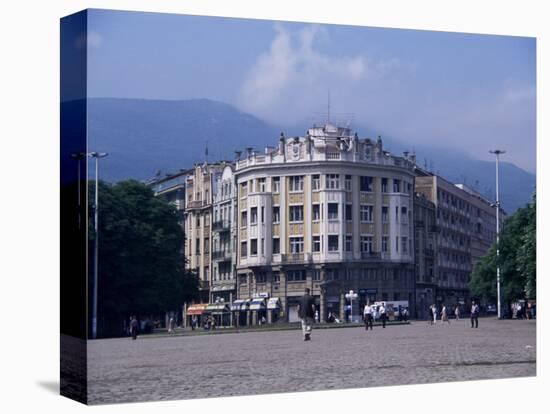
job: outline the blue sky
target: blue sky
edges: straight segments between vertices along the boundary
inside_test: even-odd
[[[93,97],[123,97],[161,99],[207,98],[226,102],[276,125],[292,125],[320,117],[327,107],[327,92],[330,88],[333,117],[347,119],[414,145],[433,145],[464,149],[476,158],[492,159],[487,150],[499,147],[508,151],[504,158],[531,172],[535,171],[536,133],[535,129],[536,67],[536,42],[533,38],[309,24],[149,13],[92,10],[89,15],[88,94]]]

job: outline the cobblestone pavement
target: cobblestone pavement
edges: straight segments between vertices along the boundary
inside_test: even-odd
[[[383,329],[379,327],[367,332],[362,328],[313,330],[311,342],[303,342],[300,330],[150,338],[139,338],[135,342],[128,338],[90,341],[88,347],[89,404],[139,401],[180,399],[347,388],[532,376],[536,375],[536,326],[534,321],[481,319],[479,329],[470,328],[469,320],[451,321],[451,325],[430,326],[424,322],[413,322],[409,325],[393,326]]]

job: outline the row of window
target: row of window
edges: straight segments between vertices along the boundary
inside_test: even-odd
[[[395,193],[402,193],[412,194],[412,184],[398,179],[381,178],[381,191],[388,194],[390,187],[389,188],[390,179],[392,185],[391,190]],[[250,192],[266,192],[266,178],[260,178],[247,181],[240,184],[240,197],[244,197]],[[288,176],[289,192],[302,192],[304,189],[304,175]],[[341,189],[341,174],[325,174],[325,189]],[[359,176],[360,191],[365,192],[373,192],[374,177],[368,176]],[[312,190],[316,191],[321,189],[321,174],[316,174],[312,176]],[[280,193],[280,177],[272,177],[272,181],[271,193]],[[345,175],[344,184],[345,191],[352,191],[352,175]]]
[[[379,280],[384,281],[392,280],[397,281],[402,281],[411,276],[410,271],[401,269],[346,269],[345,272],[340,272],[339,269],[325,269],[325,280],[340,280],[340,273],[343,273],[345,279],[350,280],[354,278],[367,281],[375,281]],[[307,274],[305,270],[294,270],[286,272],[286,282],[301,282],[307,280]],[[259,272],[254,275],[256,283],[265,283],[269,280],[267,272]],[[311,277],[313,281],[318,281],[322,280],[321,274],[321,270],[316,269],[311,272]],[[280,272],[271,272],[271,283],[280,283]],[[243,275],[240,279],[241,285],[246,283],[247,277]],[[396,293],[397,297],[393,300],[398,300],[400,294]]]
[[[289,237],[290,254],[300,254],[304,252],[304,238],[299,236],[297,237]],[[374,245],[373,236],[360,236],[360,252],[369,254],[374,252]],[[407,254],[411,249],[411,245],[412,241],[407,237],[395,237],[395,249],[398,253],[400,248],[403,254]],[[327,247],[329,252],[337,252],[340,250],[339,243],[339,235],[327,235]],[[324,237],[316,235],[312,237],[312,252],[317,253],[322,251],[323,247]],[[250,239],[250,255],[255,257],[258,253],[258,239]],[[345,236],[344,251],[349,252],[353,251],[353,236]],[[280,238],[272,238],[272,254],[280,254]],[[386,253],[389,251],[389,236],[382,236],[381,252]],[[248,253],[248,242],[244,240],[241,244],[241,258],[247,257]],[[262,237],[260,245],[260,254],[264,255],[264,240]],[[399,242],[401,238],[401,245]]]
[[[304,205],[293,205],[289,207],[289,223],[303,222],[304,218]],[[361,223],[370,223],[374,222],[374,206],[361,204],[359,214]],[[399,216],[399,207],[395,207],[395,213],[396,221],[406,225],[409,221],[410,212],[407,207],[401,207],[401,220]],[[335,220],[339,219],[339,203],[327,203],[328,220]],[[320,204],[312,204],[312,221],[318,221],[323,219]],[[258,207],[251,207],[250,212],[250,225],[258,224]],[[276,224],[280,222],[280,207],[275,205],[272,209],[272,223]],[[388,206],[382,206],[381,213],[382,223],[389,223],[389,210]],[[352,204],[345,204],[344,216],[346,221],[352,221]],[[241,227],[246,227],[248,224],[247,220],[248,216],[248,211],[241,211]],[[260,222],[264,224],[264,207],[261,206]]]

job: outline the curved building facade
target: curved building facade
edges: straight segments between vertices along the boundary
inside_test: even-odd
[[[269,322],[279,318],[289,321],[297,320],[296,307],[305,287],[310,288],[318,303],[319,319],[325,321],[330,312],[341,319],[351,316],[345,294],[352,290],[359,295],[350,308],[354,320],[359,319],[359,310],[366,301],[407,301],[413,309],[415,298],[413,208],[415,156],[395,156],[384,150],[380,140],[361,139],[348,128],[326,125],[309,129],[304,137],[285,138],[282,133],[277,147],[268,147],[262,154],[249,150],[237,159],[235,169],[236,199],[237,297],[242,300],[265,298],[267,305],[252,313],[250,324],[264,318]],[[277,304],[270,308],[268,303]]]

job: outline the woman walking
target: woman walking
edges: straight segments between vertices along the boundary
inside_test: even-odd
[[[446,323],[450,324],[450,320],[448,319],[446,306],[444,305],[442,306],[441,317],[441,322],[448,322]]]

